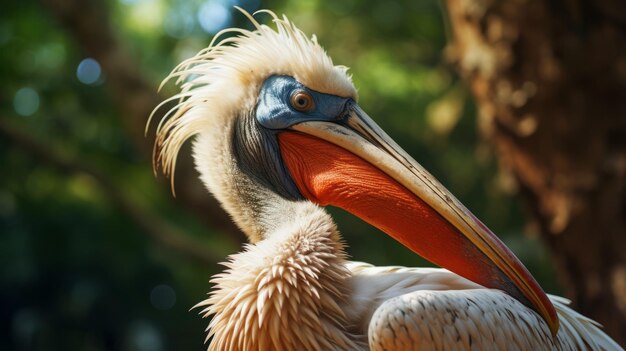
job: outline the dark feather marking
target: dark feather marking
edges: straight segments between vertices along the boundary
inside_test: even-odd
[[[303,199],[296,186],[284,165],[276,136],[277,132],[263,127],[257,121],[252,112],[248,112],[236,119],[233,137],[233,148],[235,157],[240,170],[252,180],[267,189],[288,200],[299,200]]]

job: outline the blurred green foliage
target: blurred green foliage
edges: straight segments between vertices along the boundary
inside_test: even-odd
[[[93,177],[79,172],[64,172],[40,160],[15,142],[0,139],[0,228],[1,300],[0,350],[157,350],[202,349],[204,322],[190,308],[204,297],[215,269],[173,253],[151,241],[125,212],[109,200]],[[349,66],[360,95],[361,105],[411,154],[446,185],[520,256],[549,292],[558,288],[541,244],[525,235],[525,220],[510,179],[499,171],[490,150],[480,141],[472,98],[445,60],[446,26],[439,1],[332,1],[140,0],[122,0],[105,3],[115,32],[142,69],[138,73],[155,86],[180,61],[207,46],[216,30],[226,26],[251,26],[231,5],[239,5],[251,11],[265,7],[286,15],[308,34],[315,33],[336,63]],[[64,157],[85,162],[107,176],[119,191],[164,218],[201,243],[216,249],[223,257],[240,249],[214,230],[173,202],[168,191],[154,180],[149,158],[138,152],[123,125],[119,107],[109,96],[107,77],[95,61],[88,60],[81,47],[60,27],[48,9],[33,1],[3,1],[0,7],[0,121],[15,126]],[[354,258],[377,264],[425,265],[429,264],[351,215],[332,208]],[[267,15],[259,15],[260,21],[269,21]],[[175,91],[168,85],[165,94]]]

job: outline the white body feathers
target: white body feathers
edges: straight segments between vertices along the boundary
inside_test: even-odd
[[[342,243],[331,219],[322,209],[309,203],[302,203],[295,214],[285,219],[285,223],[267,238],[247,247],[245,251],[231,256],[225,272],[214,277],[215,289],[208,300],[203,302],[205,316],[213,315],[209,328],[210,350],[385,350],[389,351],[432,350],[622,350],[617,344],[601,331],[598,324],[567,307],[568,301],[560,297],[549,296],[557,310],[561,323],[557,338],[553,338],[547,325],[535,312],[501,291],[484,288],[445,269],[390,267],[375,267],[365,263],[346,261]]]
[[[547,325],[536,313],[508,295],[498,290],[483,288],[445,269],[392,267],[375,267],[361,262],[351,262],[347,264],[353,275],[352,279],[359,285],[354,298],[363,301],[374,298],[383,300],[368,322],[368,337],[370,350],[577,350],[622,350],[615,342],[599,329],[598,324],[568,307],[569,301],[561,297],[548,295],[557,310],[561,326],[556,338],[552,337]],[[362,296],[369,291],[371,296]]]

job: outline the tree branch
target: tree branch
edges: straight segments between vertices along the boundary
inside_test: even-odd
[[[0,136],[9,141],[15,146],[26,152],[31,156],[65,174],[85,174],[93,178],[104,196],[108,198],[111,203],[127,216],[132,221],[150,238],[159,245],[205,266],[216,266],[216,263],[223,259],[221,252],[216,252],[209,246],[200,244],[149,210],[138,205],[119,190],[115,183],[98,170],[87,164],[65,157],[49,146],[42,143],[26,133],[0,120]]]

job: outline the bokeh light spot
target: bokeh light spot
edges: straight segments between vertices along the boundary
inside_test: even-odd
[[[77,68],[76,74],[79,81],[82,83],[89,85],[96,83],[99,79],[101,75],[101,68],[99,63],[95,59],[91,58],[86,58],[80,62]]]
[[[155,33],[163,24],[166,13],[166,1],[162,0],[125,0],[126,10],[124,11],[124,15],[128,28],[148,36]]]
[[[41,70],[46,71],[54,71],[59,70],[60,66],[64,63],[66,55],[65,47],[61,43],[53,42],[41,46],[35,53],[34,57],[35,63]]]
[[[153,325],[143,321],[138,321],[131,326],[130,333],[130,338],[131,344],[129,348],[130,350],[145,351],[160,351],[164,349],[162,337],[160,333]]]
[[[198,20],[203,30],[210,34],[214,34],[230,25],[232,20],[232,16],[230,10],[229,2],[215,1],[209,0],[202,5],[198,13]]]
[[[36,112],[39,108],[40,102],[39,94],[33,89],[29,87],[25,87],[18,90],[15,94],[13,102],[15,111],[20,115],[25,116],[30,116]]]
[[[170,11],[166,16],[163,23],[163,28],[166,33],[170,36],[174,38],[181,39],[186,37],[192,32],[195,23],[193,18],[193,14],[185,9],[182,9],[177,11]]]
[[[176,296],[175,292],[171,286],[163,284],[155,287],[151,290],[150,295],[150,301],[152,305],[156,308],[160,310],[168,310],[172,308],[175,304],[176,300]]]

